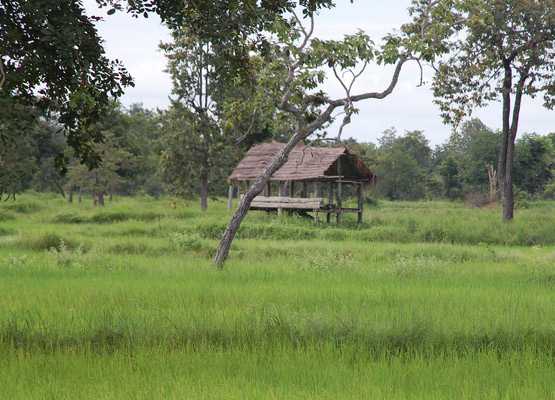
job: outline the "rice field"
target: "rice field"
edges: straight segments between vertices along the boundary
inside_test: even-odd
[[[383,202],[366,210],[362,225],[348,218],[340,227],[289,216],[250,212],[240,229],[223,272],[209,266],[219,238],[230,217],[224,200],[210,203],[206,214],[196,204],[168,199],[117,199],[102,209],[94,209],[91,203],[69,203],[50,195],[27,194],[0,205],[0,399],[173,399],[193,398],[222,399],[346,398],[407,399],[555,399],[555,203],[532,203],[528,209],[518,210],[512,224],[501,224],[500,208],[479,209],[448,202],[398,203]]]

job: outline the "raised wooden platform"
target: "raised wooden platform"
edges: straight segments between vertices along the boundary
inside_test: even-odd
[[[273,209],[294,210],[319,210],[323,205],[323,198],[304,198],[282,197],[272,197],[258,196],[253,199],[250,208],[253,209],[260,209],[269,210]]]

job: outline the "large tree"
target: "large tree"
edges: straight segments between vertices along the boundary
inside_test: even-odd
[[[513,219],[514,202],[513,191],[513,170],[515,145],[523,96],[543,95],[546,107],[552,109],[555,102],[555,2],[546,0],[414,0],[412,10],[416,22],[403,28],[405,32],[415,34],[419,41],[422,57],[432,61],[436,58],[433,88],[445,122],[457,124],[476,107],[481,107],[494,100],[500,100],[502,104],[502,135],[497,167],[498,181],[503,203],[503,222]]]
[[[2,159],[7,152],[20,151],[16,137],[23,131],[31,128],[37,120],[35,111],[41,112],[48,111],[55,116],[66,134],[68,143],[81,162],[91,167],[97,166],[100,160],[91,143],[102,141],[102,133],[93,129],[94,123],[102,117],[102,113],[110,98],[123,94],[123,87],[132,84],[132,79],[118,61],[110,61],[105,57],[102,42],[94,26],[96,18],[87,16],[80,0],[38,0],[34,1],[14,0],[0,0],[0,110],[0,142],[2,150],[0,154],[0,192],[14,193],[14,182],[6,179],[10,174]],[[57,159],[57,167],[63,167],[63,156]]]
[[[355,105],[359,101],[384,98],[392,92],[397,83],[402,66],[411,57],[401,45],[400,39],[392,36],[387,37],[382,48],[376,47],[367,35],[362,32],[352,35],[348,35],[341,41],[325,41],[312,38],[314,26],[314,11],[304,9],[305,19],[297,15],[295,10],[291,8],[288,12],[293,16],[288,20],[276,20],[266,41],[252,61],[259,64],[254,77],[260,89],[250,103],[257,104],[261,112],[273,113],[290,119],[294,128],[294,134],[274,160],[255,182],[248,189],[224,232],[213,263],[218,267],[222,267],[228,256],[230,245],[255,196],[263,189],[270,178],[287,160],[292,149],[301,141],[323,128],[337,116],[333,113],[339,109],[343,115],[337,139],[340,140],[343,127],[350,122],[352,115],[357,112]],[[364,91],[358,95],[353,93],[354,84],[370,62],[395,65],[390,82],[380,91]],[[333,99],[321,90],[320,86],[330,75],[338,79],[345,91],[344,97]],[[326,69],[331,72],[326,76]]]

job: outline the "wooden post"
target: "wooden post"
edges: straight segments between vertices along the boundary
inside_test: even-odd
[[[289,184],[289,197],[294,197],[294,183],[295,183],[294,181],[290,181]]]
[[[264,192],[264,196],[269,197],[271,193],[271,183],[269,180],[265,188]]]
[[[330,181],[329,188],[328,203],[330,206],[333,202],[333,181]],[[331,219],[331,212],[328,212],[326,217],[327,221],[327,223],[330,223]]]
[[[278,195],[279,197],[283,197],[284,195],[284,182],[280,180],[278,190]],[[278,208],[278,215],[282,215],[283,210],[282,208]]]
[[[342,173],[341,164],[341,158],[338,158],[337,163],[338,176],[339,176],[337,183],[337,196],[336,194],[337,202],[337,222],[338,226],[341,222],[342,204],[342,184],[341,177]]]
[[[302,193],[302,197],[305,198],[309,197],[308,196],[307,186],[307,182],[305,181],[303,181]]]
[[[228,198],[228,211],[231,211],[232,209],[233,191],[233,184],[231,184],[229,185]]]
[[[320,182],[316,181],[314,183],[314,197],[319,197],[319,183]],[[319,211],[316,209],[314,212],[314,218],[315,222],[318,222],[319,220]]]
[[[358,206],[359,210],[358,215],[358,222],[361,223],[363,219],[363,185],[362,181],[359,185],[358,190]]]

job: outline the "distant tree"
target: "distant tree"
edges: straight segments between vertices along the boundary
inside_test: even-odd
[[[446,160],[443,163],[438,169],[438,171],[443,180],[444,190],[445,196],[452,200],[460,196],[460,178],[457,164],[453,156],[448,156]]]
[[[187,131],[187,145],[179,149],[175,148],[168,149],[167,156],[178,151],[190,165],[198,179],[190,181],[192,185],[198,182],[201,202],[201,210],[206,211],[209,188],[210,165],[215,161],[214,147],[222,138],[222,130],[218,122],[217,97],[220,90],[218,86],[225,85],[225,81],[220,78],[225,71],[223,60],[218,57],[218,52],[212,48],[216,46],[199,31],[182,27],[172,30],[172,42],[160,45],[168,59],[168,72],[172,75],[173,92],[177,97],[173,102],[173,110],[168,116],[175,116],[178,111],[185,117],[186,124],[180,128]],[[183,179],[174,179],[172,187],[177,186],[181,192],[190,185],[178,185]],[[179,140],[175,135],[175,130],[172,138]],[[171,164],[166,166],[167,171]]]
[[[431,150],[426,139],[421,131],[406,132],[405,136],[398,137],[394,129],[387,129],[379,140],[380,146],[378,150],[379,161],[373,168],[379,177],[380,183],[378,190],[381,194],[391,200],[416,200],[424,198],[426,194],[427,177],[431,167]]]
[[[553,171],[555,167],[555,147],[549,137],[544,137],[533,134],[526,134],[516,141],[515,150],[515,173],[514,178],[515,184],[518,188],[527,192],[532,195],[542,192],[546,186],[554,178]]]
[[[445,121],[456,124],[475,107],[480,107],[493,100],[500,99],[502,103],[502,129],[497,168],[499,186],[503,203],[503,221],[512,220],[514,207],[513,182],[514,148],[523,96],[543,94],[546,108],[553,108],[555,101],[555,34],[555,4],[551,1],[495,0],[414,0],[411,11],[416,23],[402,27],[405,32],[414,34],[415,47],[420,46],[420,57],[430,61],[437,60],[433,89]]]
[[[206,187],[206,196],[213,195],[221,195],[227,192],[227,177],[238,160],[233,145],[232,138],[221,135],[211,138],[208,154],[204,152],[204,137],[198,135],[198,119],[188,110],[175,103],[163,114],[162,123],[164,134],[161,139],[162,143],[161,157],[162,181],[167,192],[184,197],[188,197],[194,194],[199,194],[200,187]],[[206,170],[206,176],[202,168],[204,163]],[[200,183],[205,178],[205,186]]]
[[[470,152],[470,147],[472,142],[485,131],[491,132],[491,129],[486,126],[479,118],[472,118],[474,119],[467,120],[462,123],[458,129],[454,130],[445,146],[448,153],[460,161],[461,161],[462,157]]]

